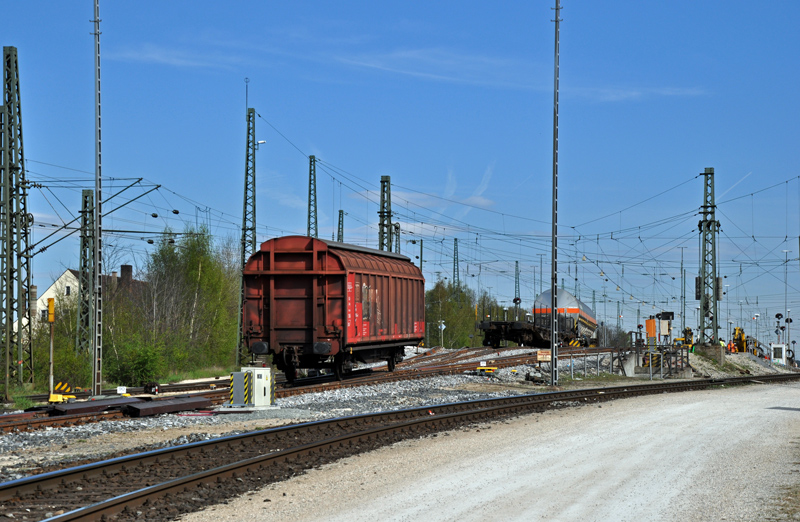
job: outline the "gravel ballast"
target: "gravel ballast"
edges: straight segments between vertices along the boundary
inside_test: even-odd
[[[81,462],[87,458],[98,458],[117,455],[135,449],[142,451],[287,424],[367,413],[486,398],[531,393],[533,386],[513,385],[520,378],[506,369],[491,378],[469,375],[444,376],[417,380],[334,390],[328,392],[299,395],[277,400],[278,408],[254,411],[246,414],[228,414],[211,416],[169,415],[113,421],[104,421],[78,426],[8,434],[0,436],[0,482],[16,479],[35,473],[41,468],[61,462]],[[485,388],[485,392],[471,391],[469,387]]]
[[[165,415],[157,417],[103,422],[74,427],[5,435],[0,437],[0,482],[41,472],[42,468],[62,462],[80,462],[128,453],[134,450],[141,451],[298,422],[381,411],[545,391],[549,389],[535,386],[523,380],[526,373],[536,371],[527,365],[515,368],[499,369],[493,376],[455,375],[369,386],[332,390],[324,393],[306,394],[277,400],[279,408],[257,411],[247,414],[230,414],[214,416],[185,416]],[[556,423],[548,429],[559,431],[558,419],[566,421],[565,429],[576,422],[592,423],[601,411],[600,423],[612,411],[614,416],[626,410],[621,405],[632,404],[637,400],[609,402],[609,410],[598,408],[573,408],[531,417],[527,424],[518,425],[516,420],[508,424],[493,425],[491,430],[456,432],[422,441],[401,443],[395,446],[406,453],[409,462],[431,461],[445,463],[441,459],[415,454],[430,443],[438,448],[445,441],[480,435],[468,455],[475,454],[480,466],[495,466],[494,451],[504,443],[494,436],[511,426],[522,426],[523,431],[549,423]],[[673,436],[696,431],[697,425],[688,424],[682,430],[671,424],[647,426],[631,420],[629,425],[619,427],[635,449],[640,439],[661,441],[668,449]],[[517,472],[531,475],[531,482],[541,485],[547,476],[538,471],[541,461],[550,452],[541,445],[542,436],[535,431],[536,435],[523,435],[537,452],[520,458],[534,465]],[[590,436],[594,431],[593,424],[584,424],[581,428],[589,439],[581,440],[573,450],[592,462],[597,451],[609,449]],[[742,360],[740,354],[730,359],[744,368],[750,368],[755,373],[772,373],[782,370]],[[663,460],[666,455],[657,452],[652,455],[639,455],[644,466],[660,462],[659,466],[671,466],[669,459]],[[700,448],[707,444],[716,445],[716,440],[731,436],[722,430],[718,436],[710,432],[694,441]],[[384,479],[377,468],[373,473],[365,472],[367,488],[382,487]],[[693,405],[698,394],[675,394],[677,404]],[[722,376],[701,359],[692,356],[692,363],[704,372],[715,372],[714,377]],[[786,389],[797,390],[800,386],[786,385],[782,386],[751,386],[743,389],[761,390]],[[455,466],[463,451],[457,446],[438,450],[446,454],[452,453]],[[583,374],[583,360],[575,359],[576,381],[571,384],[580,386],[579,375]],[[413,482],[415,473],[425,476],[427,467],[414,467],[407,479]],[[569,375],[569,361],[562,361],[560,366],[562,378]],[[746,468],[734,467],[718,473],[750,473]],[[597,361],[590,359],[586,362],[588,375],[594,373]],[[564,455],[561,464],[554,462],[553,466],[565,465],[576,466]],[[459,484],[472,478],[459,476],[449,478]],[[417,512],[412,516],[388,519],[413,520],[423,515]],[[656,402],[651,407],[675,406],[671,400],[663,404]],[[616,385],[630,382],[638,384],[643,381],[637,379],[610,383]],[[314,471],[292,480],[299,480],[319,473]],[[601,358],[601,368],[608,369],[607,358]],[[316,502],[312,495],[303,497],[303,502]],[[763,443],[775,445],[765,434]],[[225,515],[215,510],[215,521]],[[670,414],[682,419],[682,411],[678,412]],[[608,466],[614,467],[620,463],[609,461]],[[273,495],[268,503],[272,506],[276,500]],[[701,417],[696,421],[701,424],[707,420]],[[421,482],[418,487],[427,487],[427,482]],[[391,488],[404,486],[393,482]],[[587,520],[604,520],[609,518],[591,518]],[[587,381],[585,386],[598,386]],[[291,508],[296,510],[298,498]],[[332,490],[339,492],[342,488],[338,486]],[[459,517],[471,517],[459,512]],[[409,466],[398,462],[403,469]],[[443,513],[443,520],[451,519]],[[587,417],[586,411],[595,412]],[[375,453],[393,451],[385,449]],[[762,443],[751,442],[756,447]],[[772,494],[772,489],[763,494]],[[479,514],[482,508],[476,505]]]
[[[181,518],[188,522],[211,522],[245,520],[411,521],[416,520],[471,521],[499,520],[598,521],[718,521],[723,520],[756,521],[781,519],[775,512],[783,485],[796,481],[796,457],[792,453],[800,424],[795,405],[800,401],[800,384],[737,387],[678,394],[664,394],[549,412],[397,444],[367,454],[351,457],[236,499]]]

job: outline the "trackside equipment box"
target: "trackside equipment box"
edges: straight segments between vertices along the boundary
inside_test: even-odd
[[[240,372],[235,372],[231,373],[230,400],[230,406],[243,406],[262,407],[275,405],[275,383],[272,373],[271,368],[259,367],[242,367]]]

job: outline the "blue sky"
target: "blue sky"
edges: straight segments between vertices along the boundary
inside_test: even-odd
[[[157,183],[163,187],[103,220],[105,228],[149,232],[108,235],[107,242],[119,251],[116,261],[141,265],[159,231],[205,222],[220,240],[240,236],[245,148],[245,77],[249,78],[249,104],[257,110],[256,139],[265,140],[257,155],[257,211],[259,239],[306,231],[309,153],[318,157],[317,187],[320,236],[331,237],[340,208],[345,209],[345,241],[376,247],[379,176],[392,176],[393,209],[403,229],[402,252],[414,256],[419,252],[409,241],[423,238],[427,281],[453,276],[453,238],[459,239],[460,278],[476,289],[487,289],[507,304],[514,297],[514,261],[521,261],[523,306],[530,307],[539,286],[539,259],[549,275],[554,31],[552,1],[500,2],[115,2],[101,2],[104,176],[106,197],[126,185],[128,178],[145,178],[116,201],[135,197]],[[680,255],[684,246],[688,322],[695,325],[693,279],[698,269],[698,209],[702,201],[704,167],[714,167],[720,236],[719,262],[728,292],[720,313],[750,330],[755,312],[763,318],[800,304],[798,138],[798,67],[800,4],[781,0],[768,5],[742,1],[660,2],[565,0],[562,13],[559,198],[560,274],[568,290],[578,294],[612,325],[620,302],[623,328],[633,328],[637,318],[664,309],[680,312]],[[29,205],[38,225],[33,241],[77,212],[81,188],[93,188],[94,159],[92,1],[76,2],[8,2],[2,44],[19,48],[24,141],[29,178],[47,186],[31,193]],[[70,238],[34,257],[35,283],[44,288],[64,268],[77,266],[78,240]]]

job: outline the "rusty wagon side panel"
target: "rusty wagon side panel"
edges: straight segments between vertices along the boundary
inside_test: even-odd
[[[243,333],[247,346],[253,350],[256,343],[265,343],[269,353],[276,355],[277,366],[294,365],[300,367],[326,367],[328,357],[349,355],[359,360],[369,357],[378,359],[388,357],[381,349],[419,343],[424,337],[424,280],[420,271],[406,256],[302,236],[287,236],[266,241],[248,261],[244,271],[245,291]],[[257,346],[264,354],[265,344]]]

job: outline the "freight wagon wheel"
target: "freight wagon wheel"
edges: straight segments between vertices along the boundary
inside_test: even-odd
[[[291,365],[287,365],[285,370],[284,371],[286,378],[286,379],[288,383],[292,383],[296,380],[297,376],[297,369],[295,366]]]
[[[394,355],[392,355],[387,361],[388,371],[390,372],[394,372],[396,365],[396,361]]]
[[[338,354],[334,356],[333,370],[335,378],[340,381],[343,380],[344,370],[344,357],[340,355],[342,354]]]

